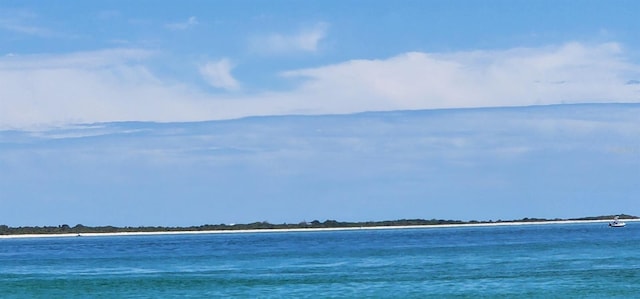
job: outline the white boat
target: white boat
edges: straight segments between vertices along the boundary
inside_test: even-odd
[[[619,220],[619,216],[615,216],[613,220],[610,223],[609,221],[609,226],[612,227],[623,227],[627,224]]]

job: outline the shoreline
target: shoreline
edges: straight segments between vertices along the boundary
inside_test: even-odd
[[[511,222],[475,223],[452,224],[417,225],[403,226],[381,226],[359,227],[343,227],[321,228],[303,228],[281,229],[258,229],[236,230],[219,230],[197,231],[167,231],[145,232],[125,232],[103,233],[79,233],[51,234],[30,234],[0,235],[0,239],[50,238],[95,237],[130,236],[174,235],[216,234],[266,233],[308,232],[337,231],[377,230],[406,229],[424,229],[447,228],[475,227],[511,226],[534,225],[571,224],[602,223],[607,223],[612,220],[549,220],[551,221]],[[624,222],[639,222],[640,219],[625,219]]]

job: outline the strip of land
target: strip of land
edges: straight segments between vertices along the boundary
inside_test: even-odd
[[[377,230],[400,229],[426,229],[441,228],[474,227],[509,226],[532,225],[569,224],[592,223],[609,223],[613,217],[605,219],[590,219],[593,218],[604,218],[605,216],[597,217],[585,217],[588,219],[550,220],[522,221],[475,222],[449,223],[437,224],[409,225],[358,226],[315,227],[273,228],[243,229],[192,230],[181,230],[178,228],[170,228],[171,230],[128,231],[104,232],[87,232],[43,233],[19,234],[6,234],[0,235],[0,239],[27,238],[87,237],[127,236],[170,235],[209,234],[261,233],[307,232],[337,231],[354,230]],[[640,218],[635,216],[626,215],[620,218],[626,222],[640,222]]]

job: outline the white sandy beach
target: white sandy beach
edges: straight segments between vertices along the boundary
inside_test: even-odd
[[[249,233],[274,233],[297,232],[345,231],[354,230],[378,230],[401,229],[425,229],[444,228],[467,227],[515,226],[524,225],[540,225],[563,224],[596,223],[607,223],[611,220],[561,220],[559,221],[525,222],[504,222],[482,223],[454,224],[426,225],[402,226],[383,226],[361,227],[314,228],[278,229],[262,229],[240,230],[222,230],[200,231],[169,231],[147,232],[127,232],[105,233],[83,233],[79,234],[75,233],[59,234],[31,234],[9,235],[0,235],[0,239],[34,238],[87,237],[129,236],[166,235],[180,235],[203,234],[226,234]],[[624,222],[639,222],[640,219],[625,219]]]

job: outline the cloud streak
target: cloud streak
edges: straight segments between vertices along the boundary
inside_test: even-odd
[[[411,52],[380,60],[354,60],[313,68],[281,72],[283,78],[302,82],[286,91],[247,92],[231,73],[234,66],[228,58],[202,64],[195,70],[213,87],[229,92],[211,92],[179,79],[159,76],[150,66],[155,53],[144,49],[116,49],[60,55],[0,56],[0,128],[10,128],[67,123],[131,120],[158,121],[192,121],[233,118],[256,115],[349,113],[367,111],[527,105],[592,102],[640,102],[640,85],[628,83],[640,79],[640,66],[627,61],[623,47],[615,43],[595,44],[568,43],[563,45],[537,48],[518,48],[496,51],[477,51],[446,53]]]
[[[165,27],[170,30],[174,30],[176,31],[181,30],[185,30],[191,28],[195,26],[199,23],[196,17],[194,16],[190,16],[186,21],[166,24]]]
[[[0,29],[16,33],[41,37],[55,37],[61,35],[47,28],[32,24],[37,20],[37,15],[29,11],[23,10],[9,10],[4,12],[0,13]]]
[[[320,42],[326,37],[329,26],[325,23],[319,23],[312,27],[303,29],[294,34],[289,34],[273,33],[263,36],[256,37],[250,40],[251,47],[254,51],[272,54],[298,52],[317,52]]]
[[[24,71],[45,70],[68,69],[92,69],[97,70],[103,68],[108,68],[121,65],[129,65],[133,63],[139,63],[153,56],[155,52],[147,50],[131,48],[116,48],[104,50],[57,55],[13,55],[0,59],[0,71]]]

